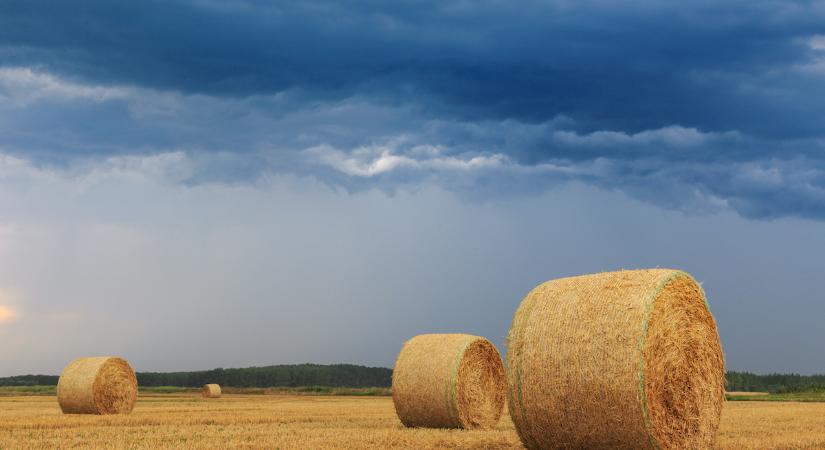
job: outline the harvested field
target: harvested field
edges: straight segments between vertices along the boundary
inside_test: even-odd
[[[220,399],[202,399],[199,393],[141,396],[132,414],[107,416],[62,415],[55,398],[46,396],[0,397],[0,448],[69,448],[76,447],[152,449],[161,448],[404,448],[516,449],[522,448],[512,422],[506,414],[494,430],[406,429],[396,417],[391,397],[354,397],[271,395],[225,395]],[[825,449],[825,403],[729,402],[724,407],[716,449]]]

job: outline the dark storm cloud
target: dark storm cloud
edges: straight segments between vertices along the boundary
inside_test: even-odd
[[[428,179],[479,196],[511,191],[540,191],[561,181],[579,180],[624,192],[673,209],[732,208],[749,217],[825,217],[825,101],[815,93],[825,91],[825,43],[825,5],[821,2],[563,2],[298,2],[73,2],[10,1],[0,4],[0,65],[17,70],[0,101],[4,151],[54,163],[108,155],[182,150],[199,155],[200,167],[188,182],[250,180],[267,171],[305,172],[339,185],[387,187]],[[34,78],[39,97],[12,103]],[[56,93],[44,76],[71,86]],[[319,157],[325,165],[306,164],[307,156]]]
[[[361,91],[381,94],[393,101],[429,96],[434,106],[456,115],[543,121],[563,112],[597,129],[641,130],[674,124],[716,131],[734,129],[775,136],[819,132],[821,120],[800,121],[800,115],[822,106],[785,97],[768,100],[769,92],[741,92],[746,83],[793,89],[791,78],[765,79],[774,70],[810,60],[812,51],[803,40],[825,30],[825,7],[815,3],[745,2],[670,4],[639,2],[628,4],[529,2],[517,5],[506,2],[231,2],[65,2],[11,1],[0,6],[0,36],[6,61],[20,65],[33,65],[99,83],[131,84],[207,94],[244,95],[278,92],[299,86],[322,96],[345,97]],[[785,114],[774,114],[777,106],[786,108]]]

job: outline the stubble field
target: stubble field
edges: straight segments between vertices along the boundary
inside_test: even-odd
[[[511,421],[506,416],[496,429],[487,431],[404,429],[395,416],[391,398],[281,395],[231,395],[215,400],[207,400],[194,395],[141,395],[133,414],[126,416],[85,416],[61,414],[55,398],[46,396],[0,397],[0,448],[131,448],[138,449],[179,448],[294,448],[330,449],[335,448],[381,449],[394,448],[439,449],[447,448],[471,449],[522,449]],[[825,403],[755,402],[727,402],[717,443],[717,449],[825,449]]]

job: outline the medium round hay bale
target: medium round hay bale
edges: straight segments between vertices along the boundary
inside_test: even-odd
[[[481,337],[463,334],[425,334],[414,337],[405,343],[396,361],[392,379],[392,390],[393,400],[398,417],[406,427],[458,428],[491,428],[499,421],[505,402],[505,376],[501,357],[493,344]]]
[[[75,359],[65,367],[59,379],[57,389],[58,401],[63,412],[67,414],[127,414],[132,411],[137,397],[137,381],[134,371],[126,360],[116,357],[91,357]]]
[[[202,388],[202,396],[206,398],[221,398],[221,389],[220,385],[216,384],[205,384]]]
[[[553,280],[540,285],[528,294],[516,312],[508,338],[508,396],[509,410],[521,440],[529,448],[700,449],[712,448],[724,399],[724,359],[715,322],[708,308],[702,288],[687,274],[676,270],[655,269],[605,273]]]

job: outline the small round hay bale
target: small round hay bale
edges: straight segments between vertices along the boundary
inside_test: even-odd
[[[458,428],[490,428],[496,425],[502,413],[505,401],[505,376],[501,357],[493,344],[481,337],[463,334],[425,334],[414,337],[405,343],[396,361],[392,379],[392,394],[397,416],[406,427]]]
[[[59,379],[57,389],[58,402],[64,414],[127,414],[131,412],[137,399],[137,381],[134,371],[126,360],[116,357],[90,357],[75,359],[65,367]]]
[[[526,296],[516,313],[508,337],[508,397],[509,411],[522,442],[529,448],[707,449],[712,448],[724,400],[724,359],[716,325],[701,288],[687,273],[668,269],[655,269],[605,273],[553,280],[538,286]]]
[[[206,398],[221,398],[221,389],[220,385],[216,384],[205,384],[202,388],[202,396]]]

